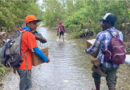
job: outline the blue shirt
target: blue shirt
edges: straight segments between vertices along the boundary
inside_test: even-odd
[[[103,51],[104,53],[107,49],[110,41],[112,37],[111,36],[109,33],[108,31],[107,33],[107,30],[111,32],[113,36],[116,36],[117,34],[117,30],[119,32],[118,38],[119,37],[123,42],[123,36],[122,32],[115,29],[116,28],[112,27],[104,31],[99,32],[93,45],[88,49],[87,50],[86,52],[89,54],[96,52],[99,50],[99,52],[97,56],[97,59],[101,61],[101,65],[102,63],[105,67],[110,68],[114,68],[119,66],[119,64],[113,64],[106,60],[104,56],[104,55]]]
[[[21,29],[26,29],[31,32],[31,29],[28,27],[26,26]]]

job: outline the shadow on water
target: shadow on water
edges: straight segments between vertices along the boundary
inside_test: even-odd
[[[47,44],[41,44],[38,42],[39,45],[43,47],[49,47],[49,56],[51,60],[51,62],[47,64],[45,63],[35,67],[34,66],[32,72],[32,76],[33,88],[30,90],[91,90],[91,88],[95,88],[94,87],[93,79],[91,74],[92,73],[91,69],[92,65],[90,62],[90,60],[95,59],[85,53],[86,43],[86,39],[72,39],[69,34],[65,37],[65,41],[63,43],[62,39],[58,41],[58,37],[56,35],[56,31],[52,30],[47,30],[47,28],[39,27],[38,30],[47,40],[48,41]],[[11,72],[6,75],[7,76],[3,79],[4,87],[5,88],[0,90],[18,90],[19,77],[17,74],[15,75]],[[106,81],[105,83],[105,78],[102,78],[101,86],[101,90],[107,90]],[[116,90],[125,90],[127,89],[122,89],[120,88]],[[119,87],[119,85],[121,86],[120,84],[116,85]]]

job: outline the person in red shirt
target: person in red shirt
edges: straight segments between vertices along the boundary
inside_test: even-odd
[[[27,31],[23,33],[21,40],[21,56],[26,50],[26,55],[23,55],[23,60],[20,66],[20,67],[17,68],[17,71],[20,77],[20,82],[19,86],[20,90],[26,90],[32,87],[31,75],[32,65],[32,49],[34,50],[36,54],[40,57],[47,63],[49,63],[50,59],[46,57],[38,47],[36,41],[35,37],[31,31],[36,30],[37,26],[37,22],[41,21],[42,20],[37,20],[35,16],[33,15],[28,15],[25,19],[26,26],[23,28],[21,29],[25,30],[26,29]]]
[[[62,34],[63,40],[64,42],[64,32],[66,32],[64,25],[60,22],[57,30],[57,35],[59,32],[60,36],[59,34],[59,40],[61,37]]]

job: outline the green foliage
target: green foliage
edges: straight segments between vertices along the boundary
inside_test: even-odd
[[[95,32],[96,33],[95,35],[103,29],[100,27],[101,23],[99,20],[101,17],[102,19],[105,14],[106,13],[112,13],[116,15],[117,17],[118,18],[116,24],[115,22],[115,27],[123,32],[124,35],[125,33],[125,32],[129,27],[128,25],[122,26],[123,23],[129,23],[130,17],[130,9],[127,7],[130,5],[130,1],[128,0],[124,1],[118,0],[59,0],[52,0],[54,1],[48,0],[43,0],[44,2],[45,13],[44,11],[45,17],[44,15],[45,24],[48,26],[57,26],[60,20],[61,21],[62,21],[65,26],[65,29],[66,27],[67,31],[71,31],[75,32],[83,30],[87,28],[91,31],[91,30]],[[78,26],[78,28],[75,27]],[[91,20],[91,24],[90,22]],[[76,30],[77,29],[79,30]]]
[[[79,35],[81,35],[77,32],[73,32],[72,35],[72,37],[77,38],[79,38]]]
[[[4,76],[5,75],[7,70],[9,70],[2,64],[0,64],[0,76]]]
[[[35,2],[38,0],[7,0],[9,1],[5,0],[7,1],[3,0],[0,0],[0,27],[1,25],[5,27],[6,31],[7,30],[10,28],[12,30],[14,29],[12,28],[18,27],[22,26],[20,25],[23,24],[26,16],[30,14],[32,14],[37,15],[35,16],[39,19],[43,19],[43,12],[41,11],[39,5]]]

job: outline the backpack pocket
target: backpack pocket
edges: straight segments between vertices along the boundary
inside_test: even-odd
[[[23,60],[21,55],[16,53],[11,55],[6,59],[5,64],[5,66],[8,67],[19,67],[21,63]]]
[[[116,54],[114,55],[112,60],[112,64],[123,64],[125,62],[126,54],[124,53],[120,54]]]
[[[105,53],[105,57],[109,62],[111,60],[112,54],[108,49]]]

